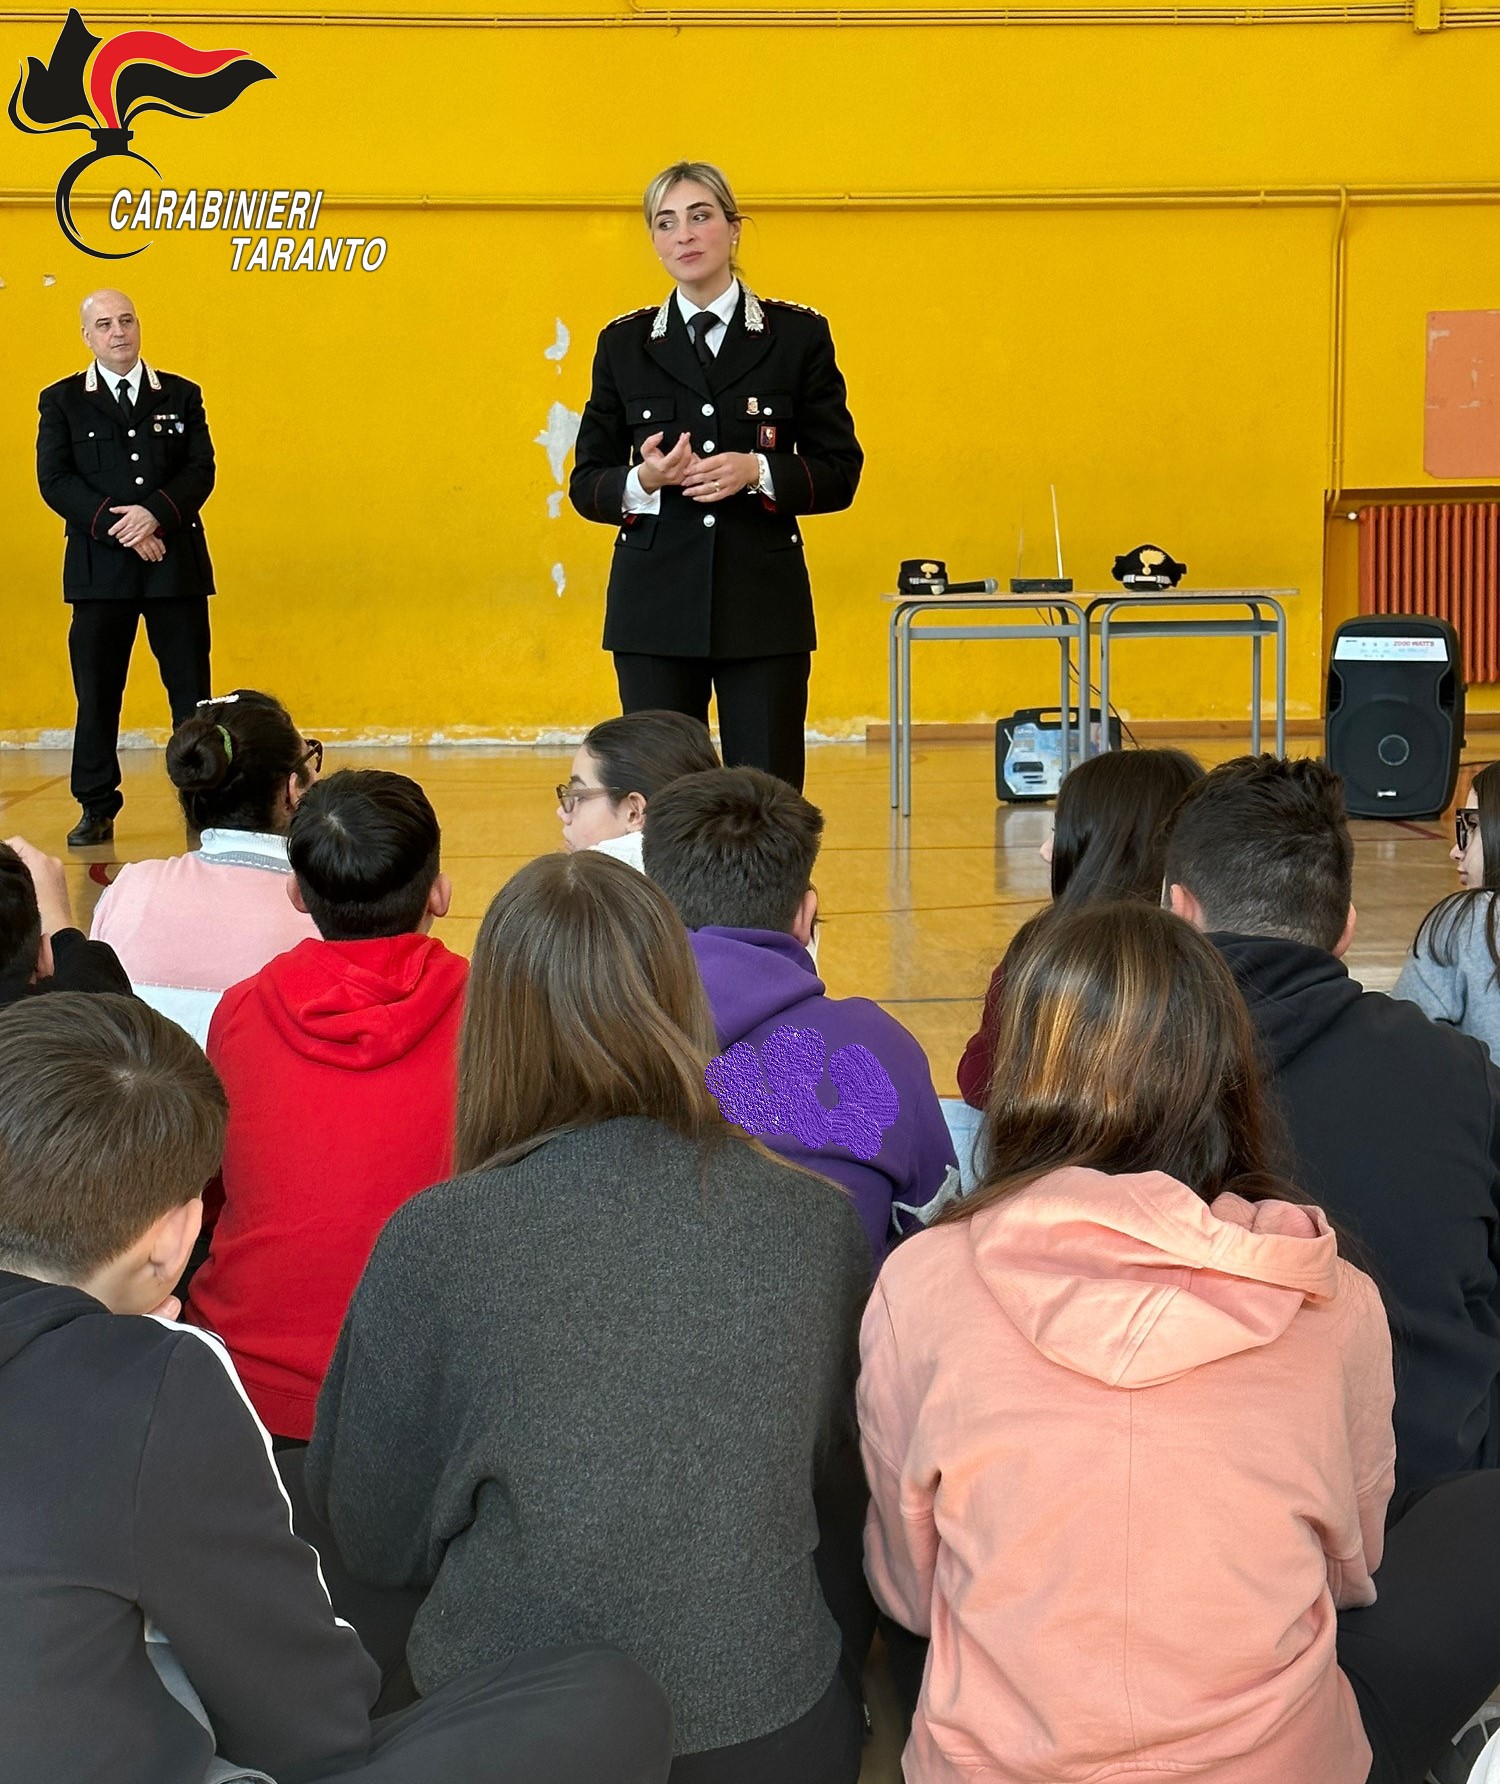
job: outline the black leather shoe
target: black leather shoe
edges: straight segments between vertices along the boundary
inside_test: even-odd
[[[85,811],[78,822],[68,834],[66,841],[68,848],[84,848],[100,846],[112,842],[114,835],[114,820],[110,815]]]

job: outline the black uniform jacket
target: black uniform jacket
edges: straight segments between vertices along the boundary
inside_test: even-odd
[[[662,305],[622,317],[602,330],[594,362],[592,391],[579,430],[569,496],[581,515],[616,528],[604,634],[605,649],[664,656],[742,658],[812,650],[816,642],[811,594],[802,546],[802,515],[846,508],[853,500],[863,462],[827,322],[813,310],[774,300],[759,300],[745,286],[715,360],[699,364],[674,294]],[[685,432],[701,457],[724,451],[763,453],[775,488],[774,504],[753,491],[701,506],[673,487],[662,489],[660,515],[623,516],[624,485],[643,441],[659,431],[664,452]]]
[[[64,599],[139,599],[206,596],[213,592],[212,568],[198,512],[215,485],[215,461],[200,388],[185,378],[147,368],[131,420],[127,423],[110,387],[96,375],[80,372],[45,389],[40,395],[37,468],[41,497],[65,520]],[[118,519],[111,507],[141,504],[156,517],[167,551],[160,563],[150,564],[109,536]]]

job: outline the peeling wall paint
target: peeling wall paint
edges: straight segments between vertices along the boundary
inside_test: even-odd
[[[567,459],[575,444],[582,416],[559,401],[553,401],[549,407],[543,430],[535,438],[534,443],[544,448],[553,480],[560,486],[564,485]],[[544,358],[552,363],[559,376],[571,343],[570,332],[560,317],[555,319],[555,337],[553,343],[542,351]],[[553,522],[561,518],[565,491],[560,487],[546,495],[547,518]],[[565,568],[561,562],[555,562],[550,571],[556,595],[559,599],[565,594],[567,583]]]
[[[559,484],[563,483],[566,459],[575,442],[581,421],[581,414],[569,409],[560,402],[554,401],[550,406],[542,432],[535,436],[534,443],[544,447],[554,480]]]

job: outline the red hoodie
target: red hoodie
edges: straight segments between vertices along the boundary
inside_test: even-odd
[[[221,1209],[215,1216],[209,1257],[192,1282],[186,1318],[224,1338],[256,1410],[274,1435],[306,1440],[312,1433],[317,1395],[354,1288],[385,1220],[409,1196],[451,1174],[457,1043],[467,963],[430,936],[406,935],[353,942],[304,941],[225,993],[210,1026],[206,1052],[223,1080],[230,1106]]]

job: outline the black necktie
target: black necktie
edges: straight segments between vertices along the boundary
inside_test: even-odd
[[[133,403],[131,397],[129,380],[125,379],[120,379],[116,392],[117,400],[124,417],[128,422],[133,416]]]
[[[722,319],[711,310],[706,309],[696,312],[687,319],[687,326],[697,358],[702,365],[707,366],[712,363],[714,357],[708,345],[708,337],[711,330],[722,325]]]

